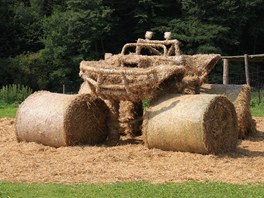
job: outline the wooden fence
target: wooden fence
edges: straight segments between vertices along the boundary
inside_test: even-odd
[[[224,56],[220,57],[223,59],[223,84],[229,84],[229,62],[233,61],[234,62],[244,62],[245,70],[246,82],[249,86],[250,85],[249,68],[249,62],[264,62],[264,54],[251,55],[245,54],[244,55],[236,56]]]

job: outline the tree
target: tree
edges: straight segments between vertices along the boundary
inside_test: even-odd
[[[167,21],[163,20],[157,20],[156,27],[152,29],[155,31],[173,31],[175,37],[179,39],[182,43],[182,48],[184,53],[194,54],[195,53],[215,53],[232,54],[238,50],[244,27],[248,19],[248,15],[240,15],[245,10],[245,6],[243,3],[236,0],[221,0],[223,1],[215,0],[210,1],[194,0],[181,0],[179,6],[180,11],[175,18],[171,18]]]
[[[123,45],[128,42],[133,42],[139,37],[143,37],[146,30],[153,30],[155,39],[162,39],[164,31],[173,31],[173,38],[180,40],[182,53],[188,54],[203,53],[220,53],[224,55],[263,53],[264,47],[264,0],[213,0],[209,1],[197,0],[131,0],[125,2],[121,0],[14,0],[0,0],[0,85],[15,83],[25,83],[35,89],[45,88],[50,89],[55,89],[63,83],[79,84],[81,80],[78,76],[79,70],[79,62],[83,60],[100,59],[105,52],[119,53]]]
[[[7,57],[15,53],[13,38],[15,35],[13,22],[12,22],[14,15],[13,8],[15,4],[15,1],[10,0],[1,0],[0,3],[0,48],[0,57]]]
[[[247,23],[246,24],[243,29],[243,34],[241,38],[241,53],[251,53],[255,54],[258,53],[263,53],[264,49],[264,44],[263,46],[264,40],[264,1],[262,0],[245,0],[246,13],[248,17]]]
[[[66,0],[65,10],[55,10],[50,17],[46,18],[44,25],[44,37],[43,42],[45,46],[44,54],[51,70],[49,75],[52,82],[49,86],[53,86],[68,82],[75,82],[79,79],[78,75],[79,65],[80,61],[84,59],[94,59],[99,58],[104,49],[104,39],[106,35],[111,29],[111,23],[110,16],[112,12],[110,8],[103,5],[101,0],[92,1],[80,0]]]

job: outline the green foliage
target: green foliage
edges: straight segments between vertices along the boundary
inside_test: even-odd
[[[108,7],[103,5],[101,0],[91,1],[93,0],[67,0],[63,10],[55,10],[50,17],[46,18],[43,23],[44,29],[44,38],[42,41],[45,46],[44,53],[45,58],[52,69],[49,74],[49,79],[53,85],[58,84],[63,84],[67,81],[77,81],[78,77],[80,61],[84,59],[93,59],[98,58],[100,54],[99,47],[103,49],[104,47],[103,41],[106,35],[111,29],[111,9]]]
[[[28,6],[23,3],[17,3],[14,7],[14,15],[13,22],[16,30],[15,34],[16,34],[14,46],[17,54],[32,51],[34,52],[37,51],[43,47],[41,43],[40,42],[40,38],[42,35],[42,23],[41,21],[43,16],[41,16],[41,10],[40,5],[34,4],[31,5],[33,6]]]
[[[16,0],[1,0],[0,3],[0,57],[7,57],[13,53],[13,44],[15,33],[14,35],[15,28],[13,24],[13,20],[14,14],[13,9],[15,1]]]
[[[7,70],[6,74],[8,74],[8,76],[12,76],[13,82],[13,83],[17,84],[22,83],[20,84],[25,84],[31,87],[36,90],[46,88],[48,85],[50,80],[48,75],[53,69],[48,65],[46,65],[46,61],[44,56],[43,54],[43,50],[38,51],[34,53],[35,52],[24,54],[22,54],[8,59],[9,63],[8,65],[9,67]]]
[[[150,101],[148,100],[144,100],[143,99],[142,104],[144,111],[150,106]]]
[[[79,61],[84,60],[100,59],[105,52],[119,53],[123,44],[129,42],[133,42],[139,37],[143,37],[146,30],[153,30],[157,39],[163,39],[163,31],[173,31],[173,37],[180,40],[182,53],[188,54],[203,53],[220,53],[224,55],[230,55],[263,53],[264,41],[264,0],[224,0],[220,1],[214,0],[209,1],[195,0],[132,0],[126,3],[120,0],[26,0],[22,1],[12,0],[0,0],[0,86],[15,83],[26,84],[35,90],[42,89],[53,89],[65,84],[79,85]],[[236,69],[235,74],[241,74],[241,70]]]
[[[197,19],[193,18],[189,18],[184,20],[176,19],[171,20],[168,25],[168,29],[171,29],[173,33],[174,31],[175,33],[175,37],[179,39],[182,43],[182,47],[181,48],[183,53],[193,54],[202,53],[221,53],[221,49],[216,47],[218,46],[214,44],[222,39],[221,38],[225,35],[225,34],[228,30],[227,28],[214,24],[208,24]]]
[[[111,184],[78,184],[74,185],[56,184],[28,184],[16,183],[0,182],[0,197],[25,197],[29,198],[34,197],[47,197],[51,198],[60,197],[68,198],[73,197],[145,197],[220,197],[257,197],[261,197],[264,193],[263,184],[256,184],[240,185],[208,182],[204,183],[192,182],[188,182],[179,184],[175,183],[155,184],[144,182],[115,183]]]
[[[26,86],[18,84],[10,84],[12,85],[7,85],[2,87],[0,90],[0,100],[8,104],[19,103],[21,102],[32,93],[32,89]]]

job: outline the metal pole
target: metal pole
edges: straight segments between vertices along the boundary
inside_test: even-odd
[[[246,54],[244,55],[245,69],[246,83],[248,85],[250,85],[249,71],[248,66],[248,55]]]
[[[227,59],[223,59],[223,84],[229,84],[229,60]]]

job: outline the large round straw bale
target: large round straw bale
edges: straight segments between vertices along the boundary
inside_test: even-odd
[[[102,100],[108,108],[109,112],[107,120],[108,132],[108,137],[106,142],[105,143],[109,145],[115,145],[119,139],[120,134],[118,133],[122,133],[120,128],[119,119],[119,101],[115,100],[110,100],[102,99]],[[93,94],[87,81],[84,81],[81,85],[79,90],[79,94],[86,94],[88,93]]]
[[[88,94],[72,95],[53,93],[46,91],[40,91],[29,96],[19,107],[16,118],[16,133],[18,141],[24,141],[41,143],[42,144],[56,147],[83,144],[95,144],[103,142],[106,139],[108,131],[106,123],[106,119],[108,109],[103,101],[97,98],[92,97]]]
[[[236,111],[238,120],[239,134],[239,138],[244,138],[249,135],[252,134],[256,133],[256,124],[254,120],[252,118],[250,111],[250,105],[251,91],[250,86],[246,85],[234,85],[228,84],[230,85],[216,84],[203,84],[201,87],[201,91],[202,93],[213,94],[221,94],[227,96],[228,98],[235,106]]]
[[[183,95],[169,94],[152,102],[150,107],[144,115],[143,132],[145,145],[149,148],[158,148],[163,150],[182,151],[198,153],[204,154],[213,153],[215,154],[230,151],[234,151],[236,147],[238,137],[236,112],[235,111],[234,106],[226,97],[217,95]]]

